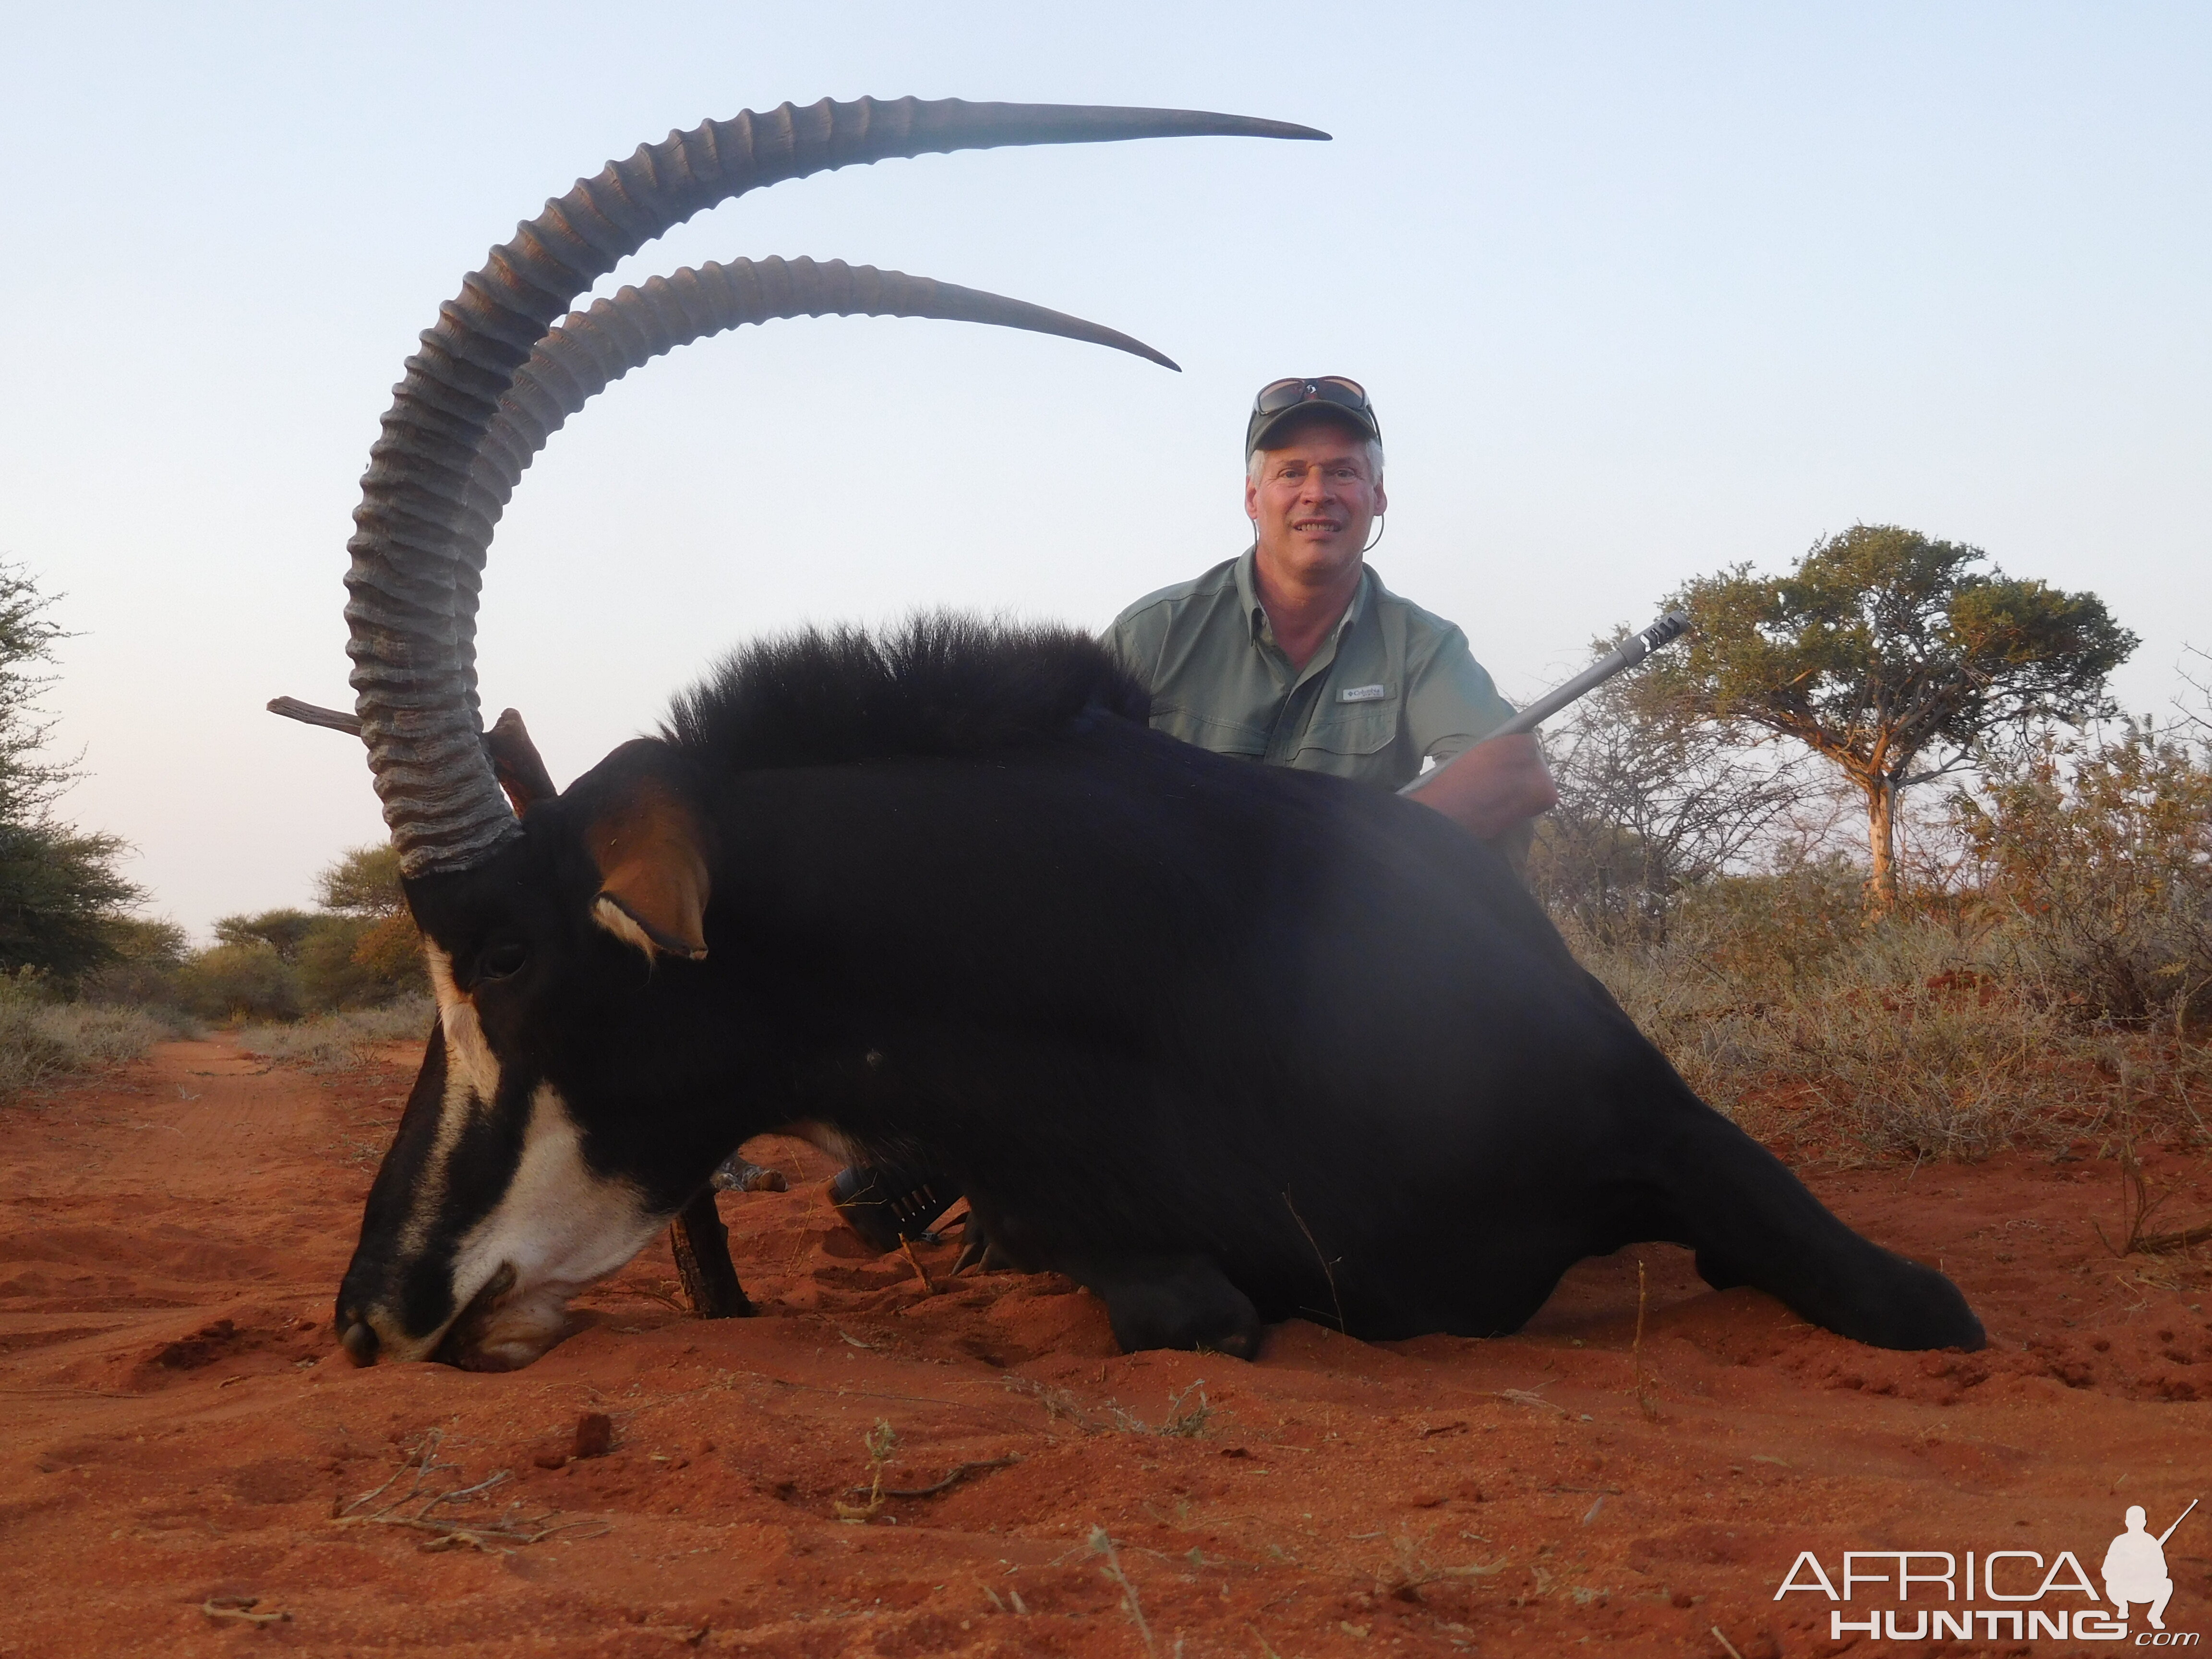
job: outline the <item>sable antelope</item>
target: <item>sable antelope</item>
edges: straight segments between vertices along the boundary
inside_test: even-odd
[[[1000,1252],[1018,1267],[1063,1270],[1102,1297],[1122,1343],[1256,1352],[1262,1322],[1307,1313],[1362,1337],[1515,1329],[1577,1258],[1650,1237],[1688,1243],[1711,1283],[1757,1285],[1832,1329],[1888,1346],[1979,1346],[1980,1324],[1947,1279],[1865,1242],[1828,1213],[1775,1159],[1697,1098],[1590,976],[1497,857],[1425,806],[1332,780],[1218,757],[1146,729],[1145,691],[1082,635],[929,617],[888,637],[817,632],[747,648],[677,701],[659,736],[627,744],[557,794],[516,727],[481,733],[471,646],[478,574],[500,507],[549,422],[530,410],[556,317],[618,258],[690,213],[746,187],[847,162],[951,148],[1206,133],[1318,138],[1305,128],[1189,112],[860,100],[707,124],[578,184],[471,276],[411,359],[365,478],[348,588],[358,722],[428,951],[440,1023],[370,1198],[337,1311],[346,1351],[492,1368],[526,1364],[561,1337],[569,1295],[620,1265],[698,1194],[718,1161],[750,1134],[798,1124],[872,1156],[921,1145],[949,1166]],[[665,345],[728,323],[684,310],[687,277],[656,302]],[[591,376],[554,399],[571,413]]]

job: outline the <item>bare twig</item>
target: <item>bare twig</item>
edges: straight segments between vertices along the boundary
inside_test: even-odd
[[[1509,1402],[1534,1407],[1541,1407],[1567,1414],[1567,1408],[1543,1398],[1536,1391],[1517,1389],[1509,1389],[1495,1391],[1495,1396]]]
[[[459,1466],[438,1461],[442,1431],[428,1431],[391,1477],[374,1489],[339,1507],[330,1519],[338,1526],[380,1525],[429,1534],[420,1547],[428,1553],[465,1547],[487,1553],[512,1553],[505,1546],[535,1544],[562,1532],[593,1523],[585,1521],[553,1522],[556,1509],[526,1515],[518,1501],[494,1516],[466,1516],[454,1508],[472,1503],[511,1477],[505,1468],[471,1485],[445,1489],[434,1484],[437,1475],[457,1473]],[[396,1497],[388,1496],[404,1476],[407,1487]]]
[[[1319,1261],[1329,1290],[1339,1331],[1348,1333],[1331,1261],[1323,1253],[1312,1231],[1299,1212],[1286,1188],[1283,1194],[1284,1200]]]
[[[1115,1425],[1088,1413],[1069,1391],[1010,1374],[1002,1380],[1008,1391],[1026,1395],[1036,1401],[1049,1419],[1064,1420],[1085,1433],[1102,1432]]]
[[[2189,1236],[2196,1232],[2212,1238],[2212,1227],[2185,1230],[2179,1234],[2146,1235],[2144,1229],[2150,1217],[2174,1195],[2172,1188],[2153,1199],[2140,1159],[2135,1149],[2131,1105],[2124,1103],[2120,1115],[2118,1161],[2121,1187],[2121,1218],[2125,1243],[2116,1247],[2098,1222],[2092,1221],[2093,1229],[2112,1255],[2122,1258],[2136,1253],[2167,1253],[2188,1247],[2197,1240]],[[2128,1068],[2123,1064],[2120,1085],[2124,1103],[2127,1100]],[[2146,1240],[2155,1240],[2165,1247],[2162,1250],[2149,1250]]]
[[[1117,1432],[1188,1438],[1200,1437],[1212,1418],[1224,1413],[1211,1404],[1204,1392],[1204,1379],[1198,1379],[1169,1397],[1168,1413],[1157,1427],[1110,1400],[1104,1403],[1103,1417],[1085,1410],[1068,1391],[1008,1374],[1003,1383],[1010,1391],[1025,1394],[1036,1400],[1049,1417],[1067,1421],[1085,1433]],[[1186,1404],[1193,1392],[1199,1395],[1195,1406]]]
[[[934,1496],[949,1490],[974,1475],[1012,1466],[1022,1461],[1018,1454],[1010,1454],[999,1458],[963,1462],[957,1466],[940,1480],[925,1486],[912,1488],[858,1486],[848,1489],[848,1496],[861,1496],[903,1498],[919,1498]]]
[[[915,1249],[913,1240],[902,1237],[901,1245],[907,1260],[913,1267],[926,1294],[934,1295],[936,1288]]]
[[[1720,1644],[1730,1659],[1742,1659],[1742,1656],[1717,1625],[1710,1627],[1711,1632]]]
[[[212,1620],[231,1620],[261,1626],[292,1620],[292,1615],[288,1610],[258,1613],[252,1610],[258,1605],[259,1598],[246,1596],[216,1596],[203,1601],[201,1612]]]
[[[1144,1616],[1136,1589],[1120,1564],[1114,1542],[1103,1527],[1095,1525],[1088,1537],[1088,1545],[1092,1553],[1104,1556],[1107,1564],[1103,1572],[1122,1590],[1125,1607],[1137,1627],[1148,1655],[1157,1655],[1154,1639]]]
[[[2137,1234],[2132,1242],[2135,1252],[2148,1255],[2174,1254],[2212,1241],[2212,1222],[2172,1232],[2158,1234]]]

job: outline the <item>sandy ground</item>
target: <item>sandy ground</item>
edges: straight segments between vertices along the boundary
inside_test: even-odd
[[[821,1156],[788,1142],[754,1143],[793,1189],[722,1200],[757,1318],[706,1323],[682,1313],[665,1244],[583,1302],[580,1333],[525,1372],[476,1376],[424,1364],[353,1369],[333,1346],[328,1319],[368,1183],[409,1080],[399,1066],[325,1078],[266,1067],[219,1042],[173,1044],[120,1078],[0,1113],[0,1655],[383,1654],[434,1644],[447,1654],[1278,1655],[1468,1652],[1794,1655],[1839,1650],[1820,1595],[1774,1593],[1802,1549],[1838,1573],[1843,1550],[2074,1550],[2093,1574],[2130,1501],[2163,1528],[2212,1473],[2212,1336],[2202,1266],[2177,1257],[2115,1259],[2091,1228],[2120,1221],[2115,1165],[2094,1155],[1813,1175],[1822,1197],[1864,1231],[1950,1271],[1982,1311],[1993,1340],[1984,1355],[1890,1355],[1809,1328],[1756,1292],[1706,1292],[1679,1250],[1652,1247],[1577,1269],[1530,1330],[1512,1340],[1365,1346],[1306,1323],[1275,1330],[1261,1362],[1115,1351],[1100,1307],[1064,1280],[1000,1274],[924,1285],[903,1258],[868,1259],[820,1200]],[[2212,1629],[2212,1516],[2200,1510],[2168,1543],[2174,1632]],[[2212,1214],[2202,1157],[2152,1150],[2150,1181],[2177,1190],[2161,1226]],[[979,1463],[937,1495],[866,1500],[877,1424],[895,1432],[883,1484],[909,1492]],[[2120,1652],[2123,1644],[2016,1642],[1999,1626],[1948,1652]],[[580,1416],[610,1419],[605,1455],[572,1457]],[[1649,1283],[1638,1390],[1637,1256]],[[1847,1633],[1860,1652],[1924,1650]],[[432,1498],[506,1472],[495,1486],[448,1503]]]

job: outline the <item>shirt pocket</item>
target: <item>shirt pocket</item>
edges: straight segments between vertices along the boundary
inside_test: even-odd
[[[1216,753],[1252,758],[1262,757],[1267,750],[1267,732],[1262,728],[1243,723],[1211,718],[1188,708],[1171,704],[1156,703],[1150,714],[1151,727]]]
[[[1395,695],[1383,702],[1331,705],[1317,712],[1299,741],[1299,751],[1317,750],[1331,755],[1354,758],[1373,756],[1387,749],[1397,736],[1401,704]]]

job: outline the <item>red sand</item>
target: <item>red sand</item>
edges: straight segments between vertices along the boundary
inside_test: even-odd
[[[679,1312],[665,1245],[582,1302],[580,1333],[530,1370],[502,1376],[344,1363],[327,1323],[366,1188],[409,1079],[400,1068],[327,1079],[263,1066],[217,1042],[174,1044],[123,1077],[0,1114],[0,1655],[380,1654],[434,1644],[447,1654],[1206,1654],[1562,1653],[1583,1644],[1646,1654],[1778,1655],[1834,1651],[1825,1599],[1773,1592],[1802,1548],[1837,1571],[1843,1549],[2074,1549],[2094,1572],[2128,1502],[2148,1505],[2156,1530],[2200,1492],[2212,1440],[2212,1334],[2199,1263],[2108,1254],[2090,1225],[2120,1218],[2114,1165],[2009,1155],[1983,1164],[1817,1174],[1820,1195],[1864,1231],[1951,1272],[1985,1317],[1992,1346],[1978,1356],[1886,1354],[1808,1328],[1756,1292],[1706,1292],[1680,1251],[1655,1246],[1578,1269],[1527,1334],[1369,1346],[1301,1322],[1273,1332],[1262,1361],[1115,1351],[1098,1304],[1062,1279],[995,1274],[924,1289],[902,1258],[868,1259],[820,1200],[821,1156],[785,1141],[750,1149],[793,1176],[793,1192],[724,1197],[739,1270],[762,1316],[704,1323]],[[424,1550],[436,1534],[333,1522],[333,1507],[378,1486],[434,1430],[447,1486],[510,1471],[490,1500],[449,1507],[483,1527],[509,1498],[574,1525],[538,1542]],[[868,1475],[864,1439],[880,1419],[898,1436],[886,1485],[919,1488],[963,1463],[1019,1458],[853,1525],[833,1512]],[[2168,1545],[2174,1631],[2212,1628],[2212,1515],[2200,1509]],[[2181,1188],[2156,1224],[2175,1228],[2212,1212],[2201,1158],[2153,1153],[2150,1180]],[[1638,1253],[1650,1272],[1646,1413],[1633,1376]],[[607,1455],[568,1459],[584,1413],[611,1419]],[[2002,1640],[1942,1651],[2120,1651],[2120,1648]],[[1154,1433],[1180,1400],[1188,1436]],[[268,1625],[204,1612],[222,1597]],[[1848,1636],[1862,1652],[1919,1650]]]

